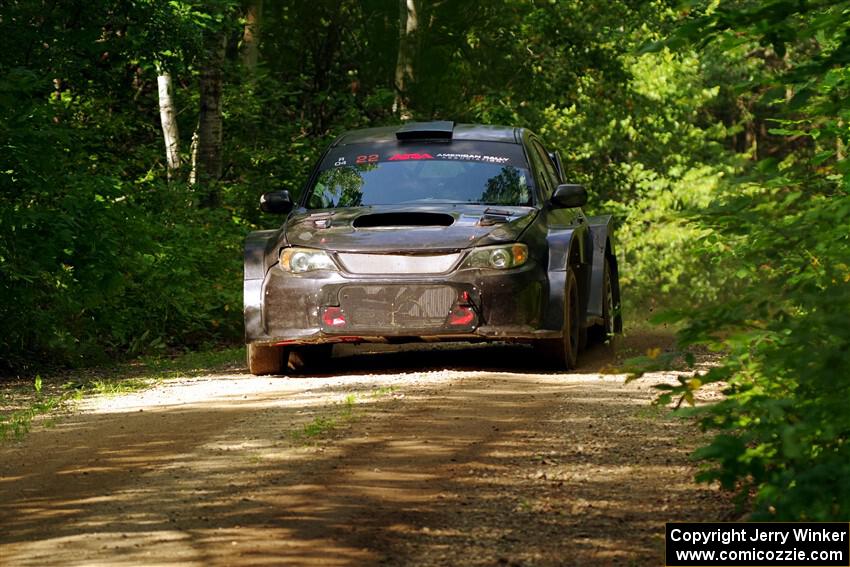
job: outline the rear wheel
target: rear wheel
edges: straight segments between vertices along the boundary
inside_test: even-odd
[[[579,302],[579,291],[574,271],[571,266],[567,272],[564,300],[564,316],[563,335],[560,339],[541,341],[538,348],[549,363],[560,369],[572,369],[576,367],[582,336]]]
[[[610,263],[610,259],[606,257],[605,261],[603,274],[602,305],[602,317],[603,321],[601,325],[596,325],[590,329],[589,337],[592,343],[604,343],[612,341],[615,333],[615,308]]]
[[[282,374],[286,367],[286,360],[289,354],[283,346],[272,346],[247,344],[247,362],[250,374],[257,375]]]

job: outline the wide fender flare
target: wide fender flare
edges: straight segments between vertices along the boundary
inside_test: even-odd
[[[544,314],[544,328],[562,330],[564,319],[564,297],[567,269],[571,264],[575,268],[581,303],[580,309],[584,318],[592,257],[591,242],[588,231],[579,225],[573,227],[554,229],[549,232],[546,238],[548,247],[548,262],[547,273],[549,284],[547,308]]]
[[[606,259],[610,262],[610,273],[613,297],[615,306],[620,306],[619,271],[613,240],[613,218],[610,214],[588,218],[588,222],[591,236],[593,253],[590,289],[587,311],[588,318],[601,319],[603,315],[603,292],[604,266]],[[622,316],[618,309],[615,315],[614,327],[616,332],[622,331]]]
[[[273,249],[278,239],[279,230],[263,230],[250,232],[246,239],[244,251],[243,308],[246,341],[262,336],[264,332],[262,317],[263,307],[263,285],[266,274],[274,262]]]

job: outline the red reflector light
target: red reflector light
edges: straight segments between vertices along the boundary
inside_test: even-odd
[[[470,295],[468,291],[462,291],[461,293],[460,302],[463,304],[469,304],[470,302]]]
[[[325,326],[332,327],[340,327],[345,326],[347,322],[344,313],[340,307],[331,306],[324,308],[322,315],[322,320]]]
[[[459,306],[453,309],[450,313],[448,319],[448,324],[453,325],[464,326],[472,324],[475,318],[475,313],[471,308]]]

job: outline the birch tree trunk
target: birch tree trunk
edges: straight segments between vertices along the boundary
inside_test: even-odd
[[[398,54],[395,72],[395,99],[392,110],[404,120],[409,120],[412,116],[408,108],[409,101],[408,96],[408,90],[415,77],[414,72],[414,61],[416,54],[416,35],[418,27],[418,20],[416,0],[399,0],[399,33]]]
[[[200,107],[198,128],[197,155],[195,166],[194,178],[201,191],[201,205],[211,207],[218,204],[219,197],[216,185],[222,174],[222,135],[223,131],[222,116],[222,103],[223,69],[226,41],[226,34],[216,34],[207,53],[207,58],[200,75]]]
[[[241,55],[241,60],[243,68],[249,73],[253,73],[257,67],[260,40],[263,4],[263,0],[247,0],[244,6],[244,11],[245,23],[242,36]]]
[[[198,150],[199,128],[197,124],[192,135],[190,146],[190,163],[191,167],[189,177],[189,184],[193,186],[197,184],[198,156]]]
[[[177,120],[177,115],[173,98],[172,79],[170,73],[158,67],[158,74],[157,79],[160,117],[165,149],[168,181],[173,180],[177,175],[181,165],[181,160],[179,150],[179,134]]]

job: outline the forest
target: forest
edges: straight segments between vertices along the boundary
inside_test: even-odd
[[[529,127],[560,152],[572,181],[588,187],[591,212],[616,214],[626,325],[647,318],[677,328],[679,350],[638,359],[636,371],[693,361],[693,348],[720,353],[719,364],[660,393],[659,401],[698,421],[710,436],[693,443],[694,457],[703,463],[699,479],[731,489],[754,520],[846,520],[850,512],[850,255],[850,0],[315,0],[307,2],[256,0],[7,0],[0,4],[0,375],[23,376],[155,353],[208,349],[242,341],[242,245],[249,230],[274,227],[280,220],[260,213],[257,199],[262,192],[285,189],[296,195],[325,146],[343,130],[429,119]],[[723,402],[691,408],[696,390],[713,381],[725,384]]]

